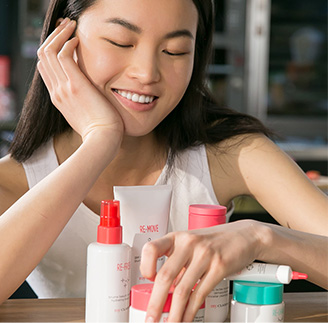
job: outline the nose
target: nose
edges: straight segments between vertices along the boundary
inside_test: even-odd
[[[161,77],[159,64],[159,60],[156,53],[151,49],[140,48],[135,50],[132,56],[129,64],[128,75],[131,78],[138,80],[141,84],[146,85],[159,82]]]

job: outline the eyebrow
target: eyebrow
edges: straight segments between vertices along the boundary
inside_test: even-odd
[[[142,29],[139,27],[123,19],[119,18],[110,18],[105,20],[105,23],[117,24],[129,30],[138,34],[142,34]],[[171,32],[170,32],[164,36],[164,39],[170,39],[180,37],[187,37],[193,39],[195,39],[193,35],[189,30],[185,29],[180,29],[182,30],[178,30]]]

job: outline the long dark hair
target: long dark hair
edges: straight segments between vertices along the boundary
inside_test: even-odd
[[[212,40],[214,29],[214,6],[212,0],[193,0],[198,12],[198,25],[196,43],[194,67],[190,83],[184,96],[177,106],[154,130],[160,142],[170,149],[172,161],[176,154],[187,148],[201,144],[213,144],[237,135],[251,133],[263,133],[268,136],[271,132],[256,118],[226,108],[220,107],[216,104],[206,85],[206,68],[212,54]],[[53,105],[46,87],[37,69],[36,68],[31,86],[26,97],[19,121],[17,125],[15,135],[9,151],[12,157],[19,162],[27,160],[36,149],[56,135],[71,129],[66,120]],[[68,17],[77,21],[83,12],[94,4],[96,0],[51,0],[46,16],[40,41],[41,44],[55,28],[57,20],[62,17]]]

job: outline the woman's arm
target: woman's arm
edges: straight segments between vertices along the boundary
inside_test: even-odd
[[[290,158],[270,141],[262,136],[252,135],[224,145],[208,152],[212,181],[219,200],[227,205],[235,197],[241,195],[250,195],[256,198],[281,224],[294,229],[248,220],[240,221],[206,229],[171,233],[156,241],[146,244],[143,250],[141,265],[142,274],[147,278],[154,279],[155,285],[147,312],[148,318],[156,321],[159,317],[169,288],[179,275],[173,298],[169,321],[191,321],[199,307],[210,292],[223,278],[239,271],[254,260],[259,260],[270,263],[290,265],[294,270],[307,273],[311,281],[328,289],[328,251],[327,253],[328,241],[327,235],[328,219],[327,211],[328,205],[327,197],[312,184]],[[168,260],[156,274],[156,258],[167,254]],[[191,288],[199,281],[195,290],[190,297]]]
[[[118,145],[108,145],[108,138],[119,137],[118,133],[108,131],[103,133],[95,133],[86,140],[75,153],[47,177],[36,185],[0,216],[0,280],[1,284],[0,295],[0,303],[10,296],[36,266],[58,236],[103,170],[110,162],[115,154]],[[109,149],[98,149],[105,146]]]
[[[168,291],[172,284],[176,285],[170,312],[169,322],[187,322],[191,321],[206,297],[222,279],[239,271],[257,259],[265,262],[289,265],[296,271],[307,273],[311,281],[323,287],[328,288],[327,278],[328,268],[328,237],[293,230],[276,225],[266,224],[251,220],[244,220],[204,229],[181,232],[172,232],[162,238],[146,244],[142,250],[141,271],[144,277],[153,280],[155,284],[146,315],[155,321],[159,319]],[[156,270],[156,259],[164,255],[169,257],[157,274]],[[198,284],[191,296],[190,295],[192,289],[197,282]]]
[[[308,280],[328,290],[328,237],[294,230],[280,226],[271,224],[261,223],[260,225],[265,227],[262,233],[261,243],[262,247],[256,259],[269,263],[289,265],[293,270],[306,273],[308,276]]]
[[[243,144],[236,151],[237,155],[234,160],[237,176],[236,187],[239,183],[240,187],[234,189],[241,195],[248,195],[254,197],[267,211],[278,222],[283,226],[297,230],[322,235],[328,235],[328,199],[326,195],[312,183],[295,162],[277,146],[264,136],[253,135],[246,138]]]
[[[213,183],[218,197],[222,196],[227,202],[239,195],[248,195],[253,197],[284,227],[265,225],[270,229],[261,241],[269,243],[264,244],[259,260],[281,264],[289,264],[294,270],[305,271],[309,276],[309,280],[327,288],[328,271],[327,266],[328,247],[327,242],[327,237],[318,237],[328,235],[328,197],[312,183],[292,159],[267,138],[261,135],[249,135],[243,137],[232,139],[230,143],[224,143],[219,149],[226,149],[227,153],[219,155],[211,150],[209,158]],[[229,191],[224,189],[229,186]],[[286,228],[294,229],[298,231],[290,230]],[[268,240],[263,239],[267,236]]]
[[[4,301],[21,283],[38,263],[50,247],[102,172],[116,155],[120,147],[123,134],[123,123],[117,112],[108,101],[89,81],[82,73],[73,58],[73,53],[79,41],[75,38],[68,40],[75,27],[75,22],[58,27],[48,38],[41,47],[38,53],[40,59],[38,67],[51,96],[53,102],[73,128],[82,137],[82,144],[72,155],[53,172],[30,190],[8,209],[7,201],[3,201],[9,194],[5,183],[0,184],[0,212],[6,210],[0,217],[0,302]]]

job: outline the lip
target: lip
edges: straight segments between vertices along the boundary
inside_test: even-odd
[[[112,92],[116,98],[121,104],[122,105],[129,108],[130,109],[135,110],[133,111],[144,112],[149,111],[153,109],[157,103],[158,99],[158,97],[155,98],[153,102],[146,104],[135,102],[134,102],[123,97],[113,89],[112,88]],[[151,95],[134,91],[129,91],[135,93],[136,93],[140,95],[146,95],[153,96]]]

